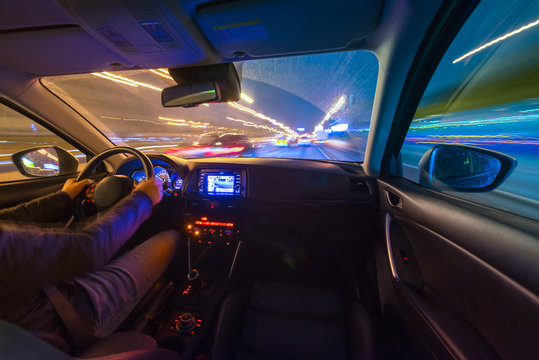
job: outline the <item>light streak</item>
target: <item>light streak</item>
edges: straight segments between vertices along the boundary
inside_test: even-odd
[[[461,140],[453,138],[440,138],[418,137],[411,137],[406,139],[407,142],[411,142],[421,144],[434,144],[438,143],[451,144],[471,144],[469,145],[478,144],[500,144],[523,145],[535,145],[539,146],[539,140],[531,139],[502,140],[488,139],[483,140],[479,139],[467,138]]]
[[[280,128],[284,130],[288,135],[293,136],[299,136],[299,134],[297,133],[289,127],[280,122],[265,115],[257,112],[254,110],[239,104],[231,102],[228,102],[229,106],[233,107],[239,110],[249,113],[254,116],[266,121],[267,121]]]
[[[205,153],[204,156],[211,156],[224,155],[238,153],[244,151],[245,147],[243,146],[236,146],[238,147],[222,148],[214,148],[209,152]]]
[[[277,133],[281,134],[286,135],[286,133],[275,128],[272,128],[268,126],[264,125],[257,124],[252,122],[240,119],[236,119],[231,117],[226,117],[228,120],[242,123],[244,126],[248,127],[252,127],[262,129],[269,131],[273,133]]]
[[[172,77],[168,75],[168,73],[166,74],[160,71],[153,69],[148,70],[152,73],[162,77],[165,78],[172,80],[174,79]]]
[[[474,120],[468,120],[464,121],[460,120],[448,121],[444,122],[442,121],[432,122],[424,124],[415,124],[425,120],[414,120],[410,129],[414,130],[436,128],[452,127],[475,126],[481,126],[493,124],[502,124],[518,122],[531,121],[537,121],[537,115],[516,115],[514,116],[510,116],[498,117],[490,119],[481,118]]]
[[[468,57],[489,47],[504,40],[520,33],[535,26],[539,25],[539,18],[537,20],[529,24],[525,25],[518,29],[506,34],[499,37],[473,50],[454,60],[453,63],[454,64]]]
[[[44,155],[55,161],[58,161],[58,158],[50,153],[44,149],[41,149],[37,151],[42,154],[43,155]]]
[[[139,150],[145,149],[156,148],[161,148],[177,146],[178,145],[153,145],[149,146],[145,146],[137,147],[135,148]]]
[[[252,98],[247,95],[243,93],[240,94],[241,99],[242,99],[249,103],[250,104],[251,104],[255,101]]]
[[[161,125],[162,123],[150,120],[141,119],[131,118],[127,118],[113,117],[101,115],[99,116],[102,118],[115,120],[119,120],[135,122],[145,122],[158,125]]]
[[[167,122],[166,124],[170,125],[181,126],[190,126],[189,124],[185,123],[181,123]]]
[[[169,122],[176,123],[180,123],[185,124],[180,126],[185,126],[185,125],[193,127],[205,127],[210,125],[209,123],[205,123],[188,120],[188,121],[181,119],[175,119],[161,116],[157,117],[161,120],[165,120]]]
[[[135,87],[138,87],[138,85],[133,83],[117,79],[110,77],[100,73],[91,73],[91,75],[92,75],[106,79],[120,83]]]
[[[209,123],[204,123],[192,121],[188,121],[181,119],[176,119],[168,118],[160,116],[159,119],[167,121],[166,125],[185,126],[186,126],[194,128],[207,128],[209,125]]]
[[[161,91],[162,89],[163,88],[159,88],[152,85],[140,82],[124,77],[107,72],[105,72],[101,73],[112,78],[131,83],[141,86],[149,88],[157,91]]]
[[[346,97],[345,95],[341,95],[339,99],[337,100],[326,114],[322,121],[320,123],[315,126],[315,129],[311,135],[311,136],[315,136],[316,131],[322,131],[320,130],[316,130],[322,128],[323,130],[323,124],[330,119],[332,115],[339,111],[345,103],[346,101]]]

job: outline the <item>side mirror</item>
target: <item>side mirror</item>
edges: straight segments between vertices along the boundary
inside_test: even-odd
[[[494,189],[503,183],[516,165],[516,160],[504,154],[479,148],[459,145],[448,145],[444,144],[434,146],[425,153],[419,162],[420,178],[420,184],[437,190],[445,190],[465,192],[482,192]]]
[[[76,173],[78,169],[79,162],[74,156],[62,148],[55,146],[48,147],[40,148],[39,147],[23,150],[16,153],[11,156],[13,162],[16,166],[20,173],[26,176],[33,177],[45,177]]]
[[[220,100],[215,85],[211,82],[203,82],[189,85],[178,85],[163,89],[162,92],[162,106],[167,107],[185,106],[187,107],[194,106],[202,103]]]

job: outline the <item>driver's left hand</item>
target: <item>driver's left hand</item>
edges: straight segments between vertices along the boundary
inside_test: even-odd
[[[84,179],[78,182],[76,182],[74,178],[70,178],[72,179],[68,179],[62,188],[61,191],[66,193],[72,200],[76,198],[82,190],[85,187],[95,182],[91,179]]]

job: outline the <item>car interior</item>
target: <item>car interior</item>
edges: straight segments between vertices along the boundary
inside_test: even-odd
[[[115,333],[80,348],[68,323],[69,338],[27,330],[0,320],[0,357],[7,359],[40,358],[177,359],[539,359],[539,219],[530,215],[539,202],[531,202],[531,212],[516,213],[500,205],[487,205],[457,195],[488,193],[513,176],[524,162],[498,148],[484,148],[476,143],[438,142],[422,155],[417,182],[406,179],[401,149],[427,86],[450,45],[469,18],[489,0],[339,0],[329,1],[273,0],[17,0],[0,4],[0,105],[57,135],[67,145],[49,146],[59,159],[57,166],[28,167],[41,142],[10,156],[10,170],[0,169],[0,208],[13,206],[59,190],[68,178],[95,179],[76,204],[75,219],[88,220],[130,193],[135,183],[156,177],[165,180],[164,197],[132,238],[137,244],[165,229],[181,233],[181,256],[143,298]],[[262,152],[266,143],[226,130],[219,132],[207,129],[188,140],[204,142],[205,156],[192,156],[192,146],[156,152],[116,141],[108,134],[114,120],[95,122],[75,104],[94,101],[90,89],[74,101],[69,101],[60,77],[125,73],[168,68],[167,88],[158,93],[163,102],[154,105],[189,112],[241,100],[242,70],[238,64],[316,54],[345,54],[356,51],[374,53],[378,66],[370,118],[363,152],[353,161],[328,156],[314,159],[244,156],[234,151]],[[280,151],[308,151],[324,146],[321,138],[287,139],[291,130],[284,127],[275,142]],[[481,180],[467,181],[446,169],[460,167],[462,153],[480,163],[472,174]],[[5,178],[8,171],[25,174],[21,179]],[[526,1],[514,1],[530,7],[528,15],[539,8]],[[104,92],[119,107],[131,106]],[[356,80],[367,76],[359,71],[347,74]],[[11,141],[7,132],[0,137],[0,146]],[[539,154],[536,137],[531,154]]]

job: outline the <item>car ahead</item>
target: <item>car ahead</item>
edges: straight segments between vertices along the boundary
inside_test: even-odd
[[[77,176],[95,158],[102,160],[91,176],[96,182],[113,175],[129,188],[152,174],[143,164],[151,164],[164,187],[164,198],[134,238],[138,242],[164,228],[179,230],[186,246],[180,281],[166,277],[143,298],[118,330],[141,331],[187,358],[369,358],[538,359],[537,335],[539,327],[539,194],[537,190],[539,132],[538,89],[539,3],[525,0],[505,1],[343,1],[324,2],[218,1],[22,0],[0,4],[0,75],[0,207],[9,207],[58,190],[67,178]],[[32,334],[0,324],[11,340],[0,344],[1,358],[37,358],[50,349]],[[78,200],[84,215],[105,211],[94,205],[91,188]],[[85,353],[73,345],[50,358]],[[123,351],[132,349],[137,337],[118,334],[116,340],[126,336]],[[106,157],[102,152],[120,146],[128,152]],[[20,298],[8,293],[6,305]]]
[[[311,146],[313,142],[313,140],[309,138],[299,138],[297,144],[299,146]]]
[[[279,139],[275,139],[275,146],[278,147],[288,147],[288,141],[287,139],[283,139],[277,138]]]
[[[249,150],[252,148],[252,144],[248,137],[244,135],[238,134],[222,134],[214,141],[213,145],[216,146],[232,148],[236,147],[244,149],[241,151]]]
[[[166,150],[166,154],[182,157],[224,156],[230,156],[234,154],[240,154],[252,149],[253,147],[252,143],[245,135],[235,134],[224,134],[207,133],[200,135],[197,141],[194,142],[192,146],[180,147],[179,148],[171,147]]]

